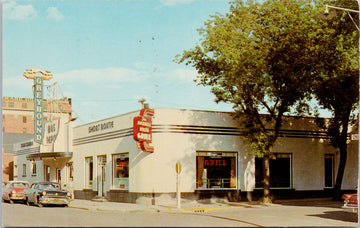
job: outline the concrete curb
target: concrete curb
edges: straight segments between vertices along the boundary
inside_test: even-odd
[[[95,206],[90,207],[80,206],[72,205],[67,206],[70,208],[73,208],[85,210],[103,211],[109,211],[126,212],[138,212],[149,211],[158,212],[161,210],[155,209],[150,208],[148,209],[126,209],[110,208],[106,208],[94,207]]]
[[[159,205],[142,205],[128,207],[123,205],[111,205],[103,204],[103,201],[95,203],[89,204],[88,200],[80,203],[78,202],[68,205],[68,207],[86,210],[101,211],[106,211],[129,212],[163,212],[186,213],[204,213],[209,211],[233,208],[254,208],[269,207],[273,206],[278,207],[282,205],[276,204],[263,204],[256,202],[246,202],[248,203],[240,202],[230,202],[218,204],[205,204],[201,205],[201,204],[194,205],[184,204],[182,208],[179,208],[175,205],[157,204]]]
[[[181,209],[183,213],[184,212],[188,212],[201,213],[213,210],[226,209],[231,208],[230,206],[226,206],[224,207],[217,207],[201,208],[185,209]]]
[[[176,208],[178,207],[173,205],[172,206],[164,205],[157,205],[158,210],[163,212],[167,212],[190,213],[203,213],[214,210],[219,210],[223,209],[236,208],[236,207],[229,205],[225,205],[215,206],[217,205],[209,206],[194,206],[184,205],[184,206],[180,208]]]
[[[174,212],[195,213],[202,213],[207,212],[213,210],[219,210],[223,209],[234,208],[234,206],[227,206],[211,207],[183,208],[179,208],[171,206],[158,205],[158,206],[153,208],[133,209],[113,208],[103,208],[96,206],[88,206],[90,207],[75,205],[68,205],[69,208],[73,208],[86,210],[107,211],[128,212],[142,212],[146,211],[151,212]]]
[[[86,210],[90,210],[90,208],[78,206],[74,206],[68,205],[68,208],[73,208]]]

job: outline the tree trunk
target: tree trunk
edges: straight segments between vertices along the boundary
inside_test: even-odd
[[[334,188],[334,194],[333,196],[334,200],[341,200],[342,195],[341,192],[341,187],[344,173],[346,164],[347,156],[347,152],[346,143],[345,146],[341,146],[340,149],[340,160],[337,174],[336,181]]]
[[[347,155],[347,139],[348,125],[350,116],[350,112],[349,112],[342,116],[341,120],[340,122],[337,118],[338,124],[339,122],[338,126],[342,125],[342,129],[340,133],[339,131],[339,136],[337,142],[338,147],[340,151],[340,158],[337,175],[336,180],[336,182],[334,188],[333,196],[334,200],[341,200],[341,187],[345,169],[346,165]]]
[[[263,184],[263,202],[266,203],[271,203],[270,192],[270,167],[269,160],[270,162],[270,157],[267,153],[263,158],[263,179],[264,177]]]

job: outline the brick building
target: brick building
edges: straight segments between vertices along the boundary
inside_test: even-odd
[[[13,180],[13,144],[16,142],[33,138],[34,136],[34,98],[4,97],[3,97],[2,100],[2,124],[3,128],[2,130],[3,134],[2,157],[2,181]],[[62,99],[53,100],[45,99],[44,102],[44,122],[52,116],[71,116],[72,111],[71,102],[71,98],[64,98]]]

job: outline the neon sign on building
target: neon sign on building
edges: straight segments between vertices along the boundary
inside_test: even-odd
[[[150,153],[154,152],[154,148],[152,144],[152,117],[154,114],[154,110],[152,109],[142,109],[139,116],[135,116],[133,120],[133,137],[134,139],[137,143],[138,148],[142,150]]]
[[[43,111],[44,111],[43,104],[43,80],[49,80],[53,78],[53,76],[50,71],[46,71],[41,69],[35,68],[28,68],[23,74],[24,77],[28,79],[34,79],[34,138],[35,142],[37,142],[41,144],[43,143],[44,134]]]

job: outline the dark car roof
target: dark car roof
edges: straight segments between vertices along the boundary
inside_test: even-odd
[[[38,181],[36,182],[32,183],[34,184],[60,184],[57,182],[43,181]]]
[[[58,182],[42,181],[38,181],[33,183],[32,184],[32,185],[37,184],[41,185],[44,184],[55,184],[59,185],[60,189],[61,187],[61,186]],[[49,190],[52,192],[69,192],[64,190],[59,189],[55,189],[57,190]]]
[[[8,182],[5,187],[6,188],[13,188],[11,189],[18,188],[29,188],[30,184],[28,181],[8,181]],[[15,186],[19,184],[23,185],[21,187],[19,186]]]
[[[13,181],[9,181],[6,183],[30,183],[28,181],[18,180],[14,181],[16,180],[11,180]]]

